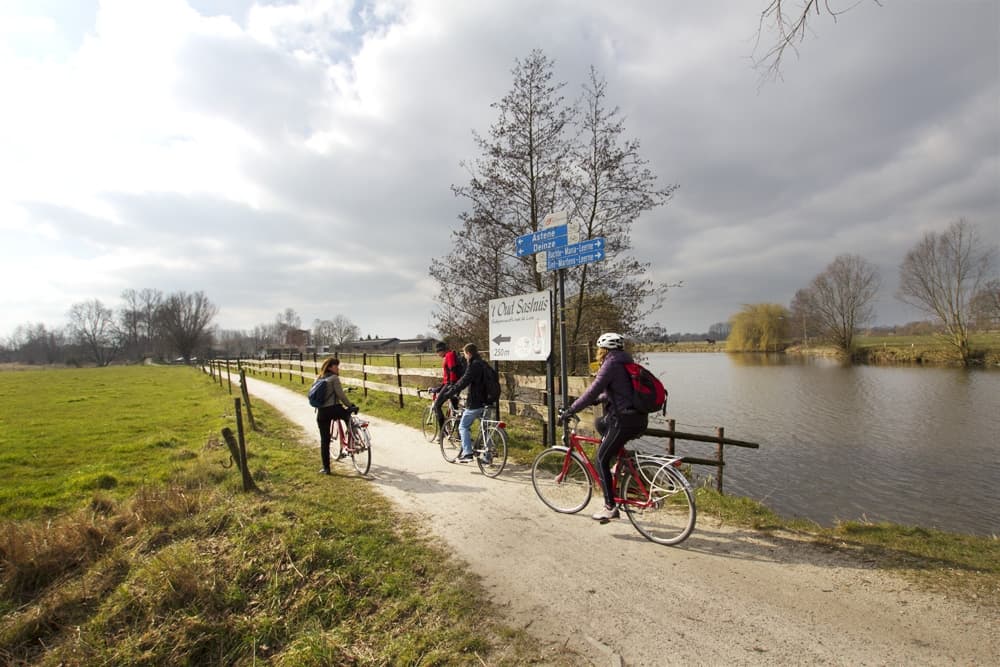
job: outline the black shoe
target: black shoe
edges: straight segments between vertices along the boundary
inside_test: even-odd
[[[330,469],[326,468],[322,468],[319,472],[321,474],[326,475],[330,475],[331,473]]]
[[[340,451],[337,456],[335,460],[339,461],[347,457],[348,456],[344,451]]]
[[[461,454],[456,458],[456,462],[461,463],[469,463],[473,461],[475,457],[471,454]]]

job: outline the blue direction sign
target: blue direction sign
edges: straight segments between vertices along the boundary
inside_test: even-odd
[[[516,238],[516,255],[519,257],[566,246],[568,237],[568,224],[563,224],[546,228],[533,233],[520,236]]]
[[[579,265],[605,259],[605,241],[604,237],[598,237],[547,251],[546,269],[550,271]]]

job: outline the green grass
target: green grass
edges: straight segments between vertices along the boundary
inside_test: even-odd
[[[81,498],[101,489],[116,499],[126,497],[142,484],[164,482],[177,472],[192,468],[207,443],[218,438],[221,427],[232,423],[233,406],[201,383],[192,382],[191,372],[173,367],[111,367],[99,369],[59,369],[0,373],[0,470],[6,482],[0,490],[0,517],[21,518],[60,512],[79,504]]]
[[[956,595],[972,602],[1000,607],[1000,536],[980,537],[956,534],[930,529],[886,523],[840,522],[831,527],[824,527],[805,519],[789,519],[779,516],[762,504],[746,498],[721,495],[711,488],[697,489],[697,504],[699,515],[716,517],[729,525],[741,526],[757,530],[788,533],[830,548],[849,553],[861,560],[898,573],[926,588]]]
[[[0,475],[4,480],[0,534],[0,663],[56,665],[264,664],[283,665],[375,664],[514,664],[573,660],[545,654],[525,637],[496,621],[477,581],[410,520],[399,516],[366,479],[345,473],[326,478],[316,474],[315,452],[300,443],[301,432],[260,402],[253,406],[260,431],[247,433],[250,469],[261,492],[244,494],[219,433],[223,426],[234,427],[231,396],[206,376],[188,367],[132,367],[0,373]]]

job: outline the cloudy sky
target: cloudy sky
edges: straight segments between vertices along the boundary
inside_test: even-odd
[[[894,298],[899,262],[922,235],[963,216],[976,224],[987,243],[1000,244],[1000,6],[995,0],[864,0],[835,20],[826,13],[812,18],[805,42],[784,61],[781,80],[763,83],[752,63],[759,19],[769,0],[632,1],[424,0],[0,0],[0,340],[25,322],[63,326],[71,303],[94,298],[117,308],[122,289],[203,290],[219,307],[218,326],[247,330],[293,307],[305,324],[344,313],[366,334],[405,337],[431,333],[437,287],[427,274],[432,257],[445,254],[463,204],[449,187],[469,180],[459,162],[477,157],[472,132],[486,133],[497,116],[490,106],[510,90],[513,63],[539,47],[553,60],[567,97],[576,97],[592,64],[607,79],[609,95],[661,183],[681,186],[670,204],[641,216],[634,228],[635,255],[653,265],[654,279],[684,283],[652,319],[673,332],[702,332],[752,302],[785,303],[840,253],[859,254],[880,267],[883,283],[876,321],[893,325],[920,317]],[[853,7],[857,0],[831,0],[833,8]]]

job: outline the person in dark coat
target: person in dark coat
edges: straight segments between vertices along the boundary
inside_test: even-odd
[[[467,463],[474,460],[471,433],[471,427],[475,420],[481,417],[487,405],[486,396],[486,379],[485,362],[480,355],[476,344],[468,343],[463,348],[463,354],[467,361],[466,371],[459,381],[448,387],[446,397],[456,396],[466,387],[470,387],[466,401],[466,406],[459,424],[459,432],[461,437],[462,449],[456,461],[460,463]]]
[[[597,359],[600,367],[593,381],[580,397],[562,414],[564,424],[574,413],[597,403],[603,403],[604,413],[597,421],[596,428],[603,437],[596,456],[597,471],[604,496],[604,508],[593,515],[593,519],[605,522],[620,515],[615,502],[611,470],[611,465],[626,442],[640,436],[648,427],[648,415],[633,408],[632,403],[633,385],[623,365],[634,360],[624,349],[624,339],[620,334],[608,332],[601,335],[597,341]]]

